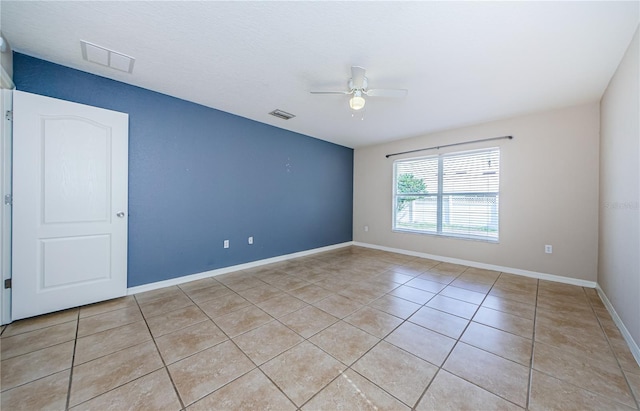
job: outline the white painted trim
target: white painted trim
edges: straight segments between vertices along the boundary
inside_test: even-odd
[[[406,250],[358,242],[347,242],[338,244],[251,262],[171,279],[133,287],[127,289],[127,295],[135,294],[170,286],[177,285],[196,280],[260,266],[337,249],[353,245],[357,246],[436,260],[479,268],[492,270],[534,278],[552,281],[596,289],[606,307],[625,339],[636,361],[640,364],[640,349],[613,307],[600,285],[595,282],[514,268],[494,265]]]
[[[13,90],[14,88],[15,90],[15,85],[12,80],[8,73],[7,73],[3,67],[0,67],[0,88]]]
[[[418,257],[427,258],[440,261],[468,266],[477,268],[486,269],[519,275],[527,277],[557,282],[590,288],[596,288],[596,282],[544,273],[537,272],[515,268],[501,266],[460,259],[441,256],[418,252],[388,247],[365,243],[353,242],[353,246],[358,246],[380,250]]]
[[[636,361],[640,366],[640,348],[633,338],[614,308],[610,301],[598,283],[596,289],[600,297],[611,316],[616,325],[617,325],[629,347],[631,352],[634,357]]]
[[[188,282],[204,278],[211,277],[241,270],[253,268],[264,265],[315,254],[333,250],[353,245],[353,242],[342,243],[318,248],[270,258],[208,271],[166,280],[133,287],[127,289],[127,295],[130,295],[153,290],[165,287],[182,284]]]
[[[12,126],[11,121],[7,120],[4,114],[7,110],[13,110],[13,91],[2,88],[0,91],[0,158],[1,158],[0,167],[0,217],[0,324],[7,324],[11,322],[11,307],[12,289],[5,289],[3,285],[4,281],[12,277],[11,266],[11,257],[12,225],[11,206],[4,204],[4,196],[12,193]]]
[[[400,249],[393,248],[365,243],[353,242],[353,245],[412,256],[425,258],[474,267],[492,270],[534,278],[552,281],[596,289],[612,318],[620,330],[632,353],[639,365],[640,363],[640,348],[634,340],[606,295],[598,283],[579,279],[525,270],[482,263],[454,258],[440,256]]]

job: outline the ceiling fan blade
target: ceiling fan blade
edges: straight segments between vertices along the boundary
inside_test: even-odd
[[[408,94],[408,90],[404,89],[370,89],[365,91],[366,96],[385,97],[403,97]]]
[[[366,70],[362,67],[356,66],[352,66],[351,68],[352,76],[351,81],[352,79],[353,88],[356,89],[360,89],[364,88],[364,84],[365,74]]]
[[[351,91],[310,91],[311,94],[333,94],[344,95],[351,94]]]

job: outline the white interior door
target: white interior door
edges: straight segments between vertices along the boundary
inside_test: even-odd
[[[128,114],[121,113],[17,91],[13,95],[13,215],[12,266],[12,320],[24,318],[126,295],[127,275],[127,196],[128,162]]]

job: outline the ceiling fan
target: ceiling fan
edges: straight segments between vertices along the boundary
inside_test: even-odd
[[[353,95],[348,102],[352,110],[360,110],[364,107],[366,102],[364,96],[373,97],[405,97],[409,91],[405,89],[368,89],[368,80],[365,74],[365,68],[357,66],[351,66],[351,72],[352,76],[348,82],[349,91],[311,91],[311,94],[332,94]]]

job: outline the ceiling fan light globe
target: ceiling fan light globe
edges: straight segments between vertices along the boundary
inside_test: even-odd
[[[353,96],[349,101],[350,108],[354,110],[360,110],[364,107],[366,102],[364,98],[360,96]]]

